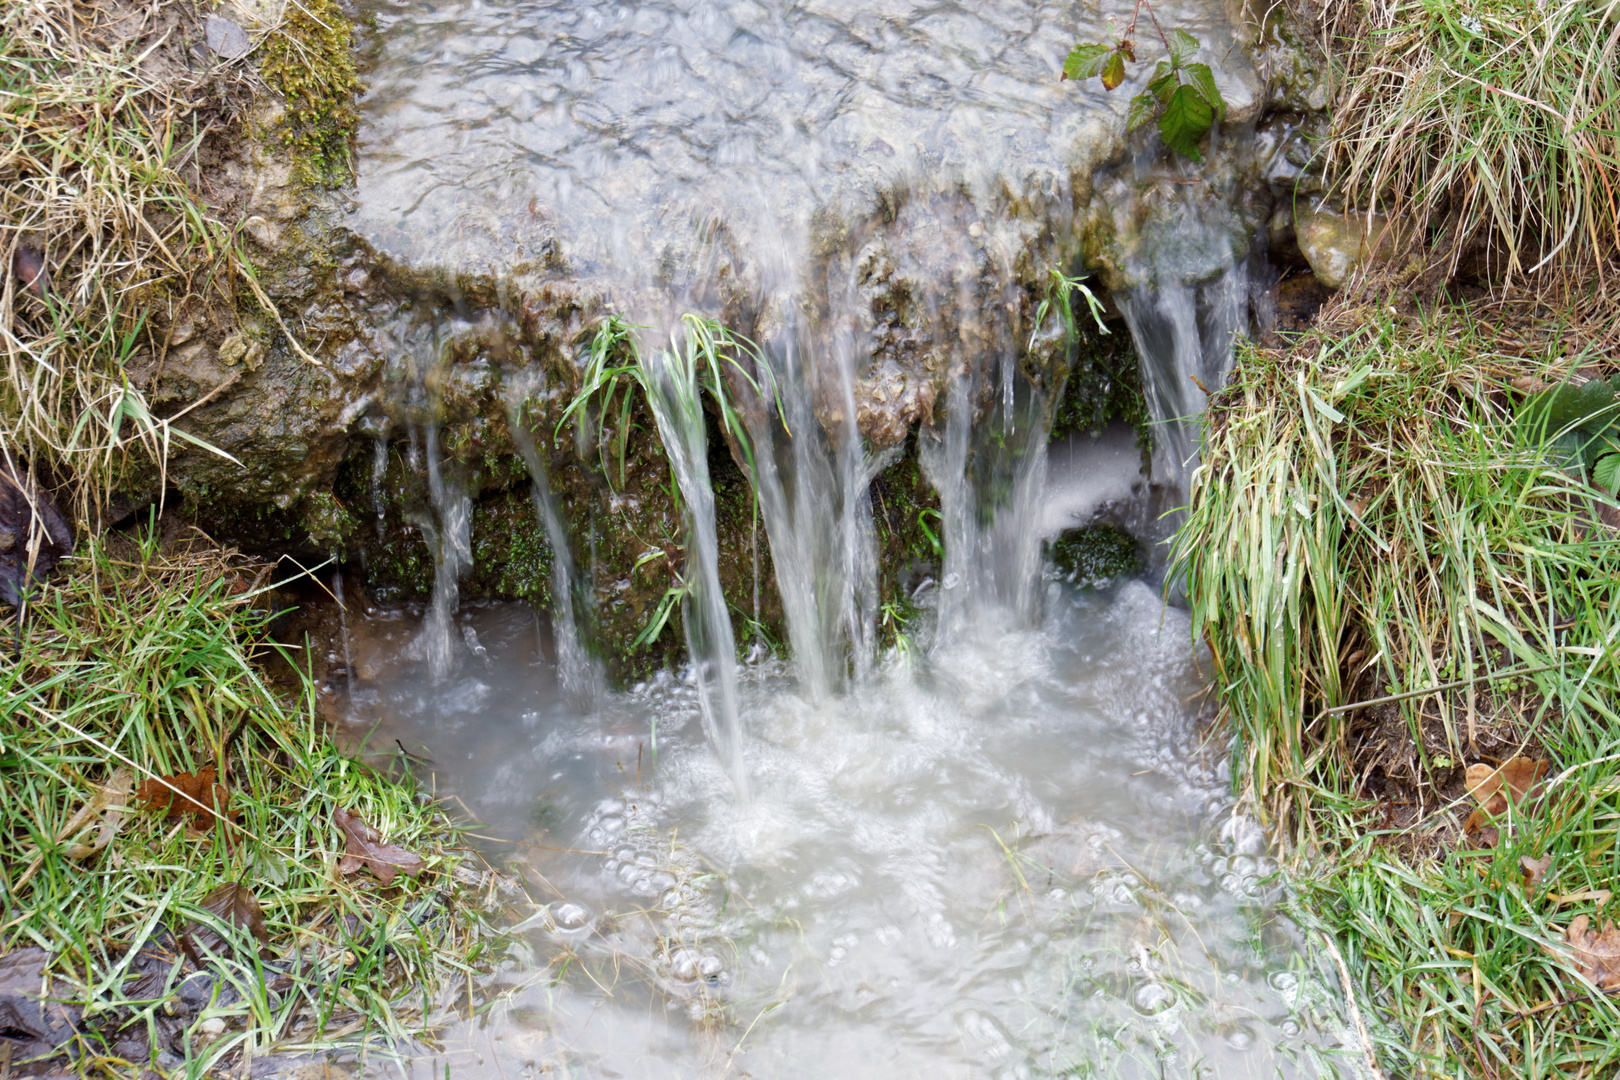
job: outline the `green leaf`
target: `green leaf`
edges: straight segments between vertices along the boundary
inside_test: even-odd
[[[1227,108],[1208,64],[1192,64],[1187,66],[1186,72],[1193,86],[1198,89],[1213,109],[1216,121],[1224,121]]]
[[[1133,131],[1154,118],[1158,104],[1152,96],[1145,93],[1137,95],[1131,99],[1127,123],[1127,131]]]
[[[1171,32],[1169,43],[1171,62],[1174,67],[1179,68],[1186,66],[1196,54],[1200,47],[1200,41],[1179,28]]]
[[[1212,107],[1194,87],[1184,85],[1177,88],[1171,95],[1157,123],[1162,139],[1170,149],[1196,162],[1201,162],[1203,158],[1196,143],[1211,129],[1214,116]]]
[[[1111,91],[1117,88],[1123,82],[1125,75],[1124,58],[1120,51],[1115,50],[1111,54],[1101,73],[1101,79],[1106,90]]]
[[[1175,70],[1167,61],[1160,61],[1157,66],[1153,77],[1147,85],[1147,92],[1153,95],[1161,105],[1167,103],[1170,96],[1179,84],[1179,80]]]
[[[1620,453],[1610,452],[1598,458],[1591,470],[1591,483],[1612,496],[1620,492]]]
[[[1589,436],[1600,433],[1615,420],[1620,403],[1616,401],[1615,388],[1605,380],[1595,379],[1578,386],[1567,383],[1530,395],[1519,409],[1516,424],[1531,444],[1551,438],[1566,430],[1573,430]]]
[[[1074,46],[1064,64],[1063,79],[1085,79],[1101,74],[1114,50],[1107,45],[1091,43],[1079,43]]]

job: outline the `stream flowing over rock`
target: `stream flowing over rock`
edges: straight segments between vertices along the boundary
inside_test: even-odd
[[[1083,275],[1129,324],[1154,419],[1192,418],[1223,376],[1231,336],[1249,326],[1251,299],[1268,284],[1268,229],[1308,176],[1308,135],[1326,99],[1321,80],[1279,17],[1199,2],[1156,8],[1159,21],[1197,36],[1229,109],[1201,165],[1168,157],[1150,126],[1127,137],[1124,114],[1164,47],[1139,30],[1138,60],[1117,92],[1057,78],[1074,41],[1106,39],[1115,23],[1079,6],[1002,2],[972,10],[921,5],[664,2],[637,7],[524,0],[510,3],[380,3],[365,7],[368,79],[354,195],[251,233],[268,250],[265,286],[311,358],[300,357],[276,326],[253,326],[188,364],[199,371],[187,427],[245,464],[186,450],[168,474],[204,521],[224,535],[269,548],[347,553],[382,597],[436,594],[522,596],[550,603],[550,543],[530,512],[520,443],[536,436],[594,598],[628,599],[634,621],[607,614],[590,630],[619,656],[648,614],[634,567],[661,544],[675,564],[679,513],[665,488],[654,418],[638,405],[616,467],[576,441],[577,454],[551,448],[553,429],[579,384],[587,343],[606,314],[623,314],[654,353],[688,312],[709,317],[757,342],[779,390],[777,420],[752,412],[754,441],[771,448],[760,497],[769,551],[748,502],[727,510],[727,464],[715,462],[722,591],[798,651],[867,654],[881,592],[874,550],[891,531],[917,536],[916,520],[898,524],[882,496],[910,460],[926,505],[962,522],[982,512],[984,469],[955,497],[949,491],[980,456],[972,420],[1004,425],[1003,451],[1042,469],[1044,437],[1073,365],[1073,343],[1050,308],[1054,270]],[[1173,423],[1154,430],[1154,484],[1183,484],[1197,432]],[[806,566],[802,589],[784,580],[783,552],[817,505],[839,522],[788,561]],[[510,387],[523,385],[534,430],[515,439],[508,425]],[[989,561],[1028,563],[1027,536]],[[881,505],[873,538],[868,487],[877,479]],[[729,367],[730,392],[749,397]]]

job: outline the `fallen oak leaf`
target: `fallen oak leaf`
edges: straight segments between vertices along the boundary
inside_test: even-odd
[[[1464,832],[1476,848],[1495,847],[1499,840],[1499,832],[1494,822],[1512,806],[1523,807],[1541,793],[1540,782],[1547,772],[1550,764],[1519,756],[1496,769],[1485,763],[1476,763],[1468,766],[1465,776],[1466,791],[1481,805],[1471,813],[1464,826]]]
[[[353,874],[364,866],[370,868],[384,885],[391,885],[399,871],[414,877],[421,871],[424,861],[420,855],[383,841],[380,833],[356,815],[335,807],[332,819],[344,834],[346,852],[338,864],[338,872],[344,875]]]
[[[239,881],[225,883],[212,891],[201,901],[200,906],[229,925],[248,931],[261,944],[261,956],[267,955],[270,937],[261,907],[252,891]],[[228,942],[215,928],[194,920],[188,923],[178,940],[183,950],[196,966],[202,967],[204,954],[222,954]]]
[[[208,766],[195,773],[178,773],[171,776],[150,778],[142,782],[136,792],[136,801],[150,810],[163,812],[166,819],[190,814],[196,818],[198,827],[205,831],[212,827],[216,817],[233,818],[235,813],[227,809],[231,795],[225,785],[216,783],[216,767]]]
[[[1549,763],[1518,756],[1496,769],[1482,762],[1468,766],[1465,776],[1465,784],[1470,795],[1483,804],[1494,804],[1506,786],[1515,804],[1521,804],[1538,792],[1538,785],[1549,769]],[[1506,809],[1505,796],[1500,804]]]
[[[1539,888],[1552,862],[1550,853],[1538,859],[1532,859],[1528,856],[1521,856],[1520,863],[1524,876],[1524,892],[1527,899],[1532,897]]]
[[[1620,985],[1620,927],[1606,920],[1597,933],[1590,930],[1590,916],[1583,914],[1572,920],[1566,932],[1566,942],[1571,950],[1571,956],[1580,974],[1602,990]]]

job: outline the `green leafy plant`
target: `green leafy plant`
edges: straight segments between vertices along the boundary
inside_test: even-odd
[[[1583,470],[1589,483],[1611,496],[1620,495],[1620,397],[1614,384],[1605,379],[1593,379],[1581,384],[1566,383],[1530,394],[1519,408],[1516,419],[1520,443],[1545,447],[1563,467]]]
[[[591,339],[580,387],[559,418],[554,438],[572,423],[587,445],[594,442],[604,475],[612,479],[608,446],[616,442],[620,488],[626,484],[628,446],[638,392],[658,412],[657,394],[665,409],[681,413],[688,424],[702,424],[704,393],[716,404],[724,434],[737,445],[751,477],[755,450],[724,373],[729,368],[745,391],[780,408],[778,389],[763,353],[753,342],[708,319],[689,314],[683,317],[679,335],[672,334],[668,348],[643,352],[633,326],[615,314],[605,319]],[[657,643],[675,610],[693,594],[694,582],[670,560],[671,583],[633,644],[637,649]],[[683,505],[682,491],[672,463],[667,492],[677,508]],[[663,547],[655,545],[636,563],[635,570],[667,556]]]
[[[1141,13],[1146,10],[1169,57],[1159,61],[1144,91],[1131,99],[1126,129],[1133,131],[1153,119],[1167,148],[1198,163],[1203,159],[1197,143],[1225,116],[1226,107],[1208,64],[1192,62],[1201,45],[1195,37],[1177,28],[1166,34],[1146,0],[1138,0],[1129,24],[1114,43],[1077,43],[1063,65],[1063,79],[1099,78],[1108,92],[1116,89],[1125,82],[1125,63],[1136,61],[1136,27]]]

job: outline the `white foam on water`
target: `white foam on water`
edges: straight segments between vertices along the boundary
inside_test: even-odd
[[[892,652],[856,693],[803,694],[780,664],[746,668],[738,701],[752,733],[745,752],[752,793],[742,800],[704,730],[693,680],[666,673],[586,714],[570,712],[537,648],[529,615],[511,604],[462,612],[491,657],[436,685],[397,669],[370,669],[368,715],[385,719],[379,733],[435,759],[442,792],[459,796],[501,836],[576,853],[523,849],[536,901],[551,905],[526,922],[521,949],[484,990],[508,995],[477,1023],[452,1025],[441,1052],[416,1062],[417,1074],[625,1076],[1056,1076],[1061,1075],[1258,1077],[1332,1075],[1314,1056],[1355,1072],[1341,1052],[1332,973],[1317,966],[1278,907],[1262,832],[1233,812],[1221,754],[1197,720],[1207,683],[1184,617],[1138,581],[1101,595],[1048,582],[1047,617],[1032,629],[987,606],[929,657],[909,663]]]

